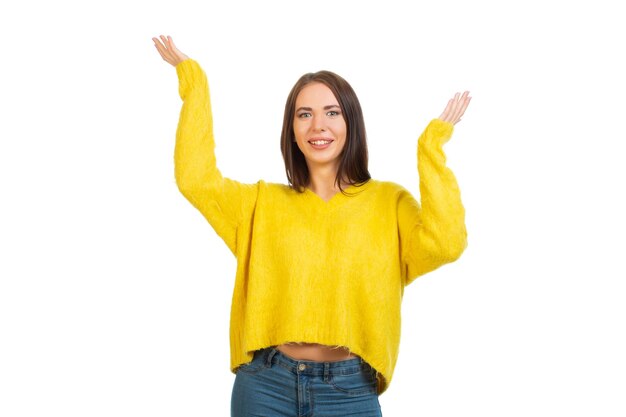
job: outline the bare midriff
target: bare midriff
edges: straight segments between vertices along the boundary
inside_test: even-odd
[[[288,356],[294,359],[301,360],[305,360],[323,362],[327,362],[340,361],[358,357],[358,355],[351,353],[347,347],[339,346],[331,346],[314,343],[308,343],[290,342],[276,346],[276,349]]]

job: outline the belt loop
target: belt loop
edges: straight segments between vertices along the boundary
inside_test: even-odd
[[[277,349],[276,349],[273,347],[272,347],[269,352],[266,359],[266,363],[265,366],[271,369],[273,356],[277,353]]]
[[[329,380],[329,366],[330,366],[329,362],[324,362],[324,382],[328,382]]]

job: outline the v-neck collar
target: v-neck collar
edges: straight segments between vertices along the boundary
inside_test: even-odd
[[[343,189],[348,195],[344,195],[340,190],[327,201],[307,187],[305,187],[304,193],[311,202],[321,207],[328,208],[335,207],[344,203],[354,198],[370,186],[373,181],[374,180],[370,179],[367,182],[359,186],[353,185],[349,186]]]

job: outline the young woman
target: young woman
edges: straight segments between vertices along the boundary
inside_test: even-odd
[[[400,334],[400,307],[405,287],[418,277],[458,258],[466,247],[465,213],[456,179],[446,164],[442,148],[471,101],[467,91],[451,98],[440,117],[432,120],[418,140],[417,159],[422,204],[418,203],[409,191],[396,183],[370,179],[365,128],[359,100],[350,85],[338,75],[328,71],[306,74],[297,81],[287,99],[280,142],[289,185],[259,181],[249,185],[222,176],[216,165],[209,90],[206,75],[198,63],[178,50],[171,37],[152,38],[163,59],[175,67],[179,81],[179,93],[183,103],[176,135],[175,156],[175,178],[180,191],[203,215],[237,258],[237,269],[230,316],[231,370],[236,375],[231,398],[231,416],[351,415],[382,416],[378,398],[390,385],[399,350]]]

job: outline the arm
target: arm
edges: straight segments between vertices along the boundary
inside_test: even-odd
[[[164,60],[175,67],[179,81],[179,94],[183,102],[176,134],[176,141],[174,158],[176,183],[182,194],[201,212],[232,252],[236,255],[237,231],[239,224],[245,219],[250,217],[255,206],[258,193],[258,184],[245,184],[223,177],[217,167],[215,158],[211,107],[209,91],[206,75],[198,63],[179,51],[174,44],[172,38],[161,35],[160,39],[152,38],[158,51]]]
[[[406,275],[405,285],[410,284],[414,279],[443,265],[459,258],[467,244],[467,235],[465,227],[465,213],[456,179],[451,170],[446,167],[442,145],[451,137],[453,125],[438,119],[433,119],[418,140],[418,166],[421,206],[408,191],[402,190],[398,205],[398,218],[402,244],[402,260]]]
[[[249,215],[255,204],[258,191],[258,184],[244,184],[222,176],[217,166],[214,150],[215,149],[209,89],[206,76],[199,64],[192,59],[186,59],[176,65],[176,70],[179,80],[179,94],[183,102],[176,137],[175,153],[174,157],[176,182],[179,189],[192,205],[198,209],[234,254],[236,246],[236,230],[241,221]]]
[[[460,190],[454,174],[447,166],[443,146],[450,138],[454,129],[454,124],[459,121],[471,99],[466,91],[460,99],[458,94],[451,100],[440,118],[431,121],[418,140],[418,150],[417,155],[420,193],[422,205],[418,203],[408,191],[402,190],[398,205],[398,218],[402,244],[401,255],[405,276],[405,285],[410,284],[414,279],[443,265],[459,258],[467,245],[467,233],[465,225],[465,212],[461,199]]]

